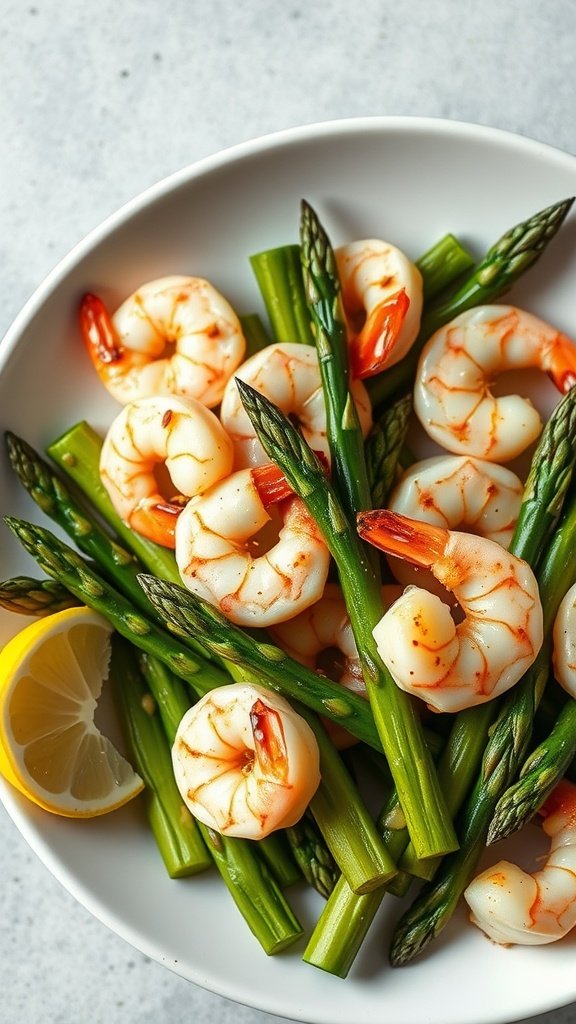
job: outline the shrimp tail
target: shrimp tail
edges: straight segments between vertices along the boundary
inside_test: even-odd
[[[389,555],[393,555],[418,566],[429,568],[439,559],[444,552],[449,538],[449,532],[439,527],[401,515],[388,509],[360,512],[357,517],[357,531],[362,538]]]
[[[350,355],[352,374],[358,380],[376,375],[383,370],[396,343],[410,304],[410,300],[405,289],[401,289],[390,301],[378,305],[368,317],[362,329],[350,344]]]
[[[149,540],[169,549],[175,549],[175,532],[177,519],[182,511],[183,505],[181,504],[156,501],[146,501],[133,510],[129,518],[129,525],[133,530]]]
[[[250,713],[250,719],[256,756],[264,775],[280,784],[287,784],[289,769],[286,742],[280,714],[275,710],[265,704],[259,699],[253,703]]]
[[[108,311],[100,298],[88,292],[83,298],[80,308],[80,324],[83,337],[94,366],[99,375],[104,378],[108,375],[111,366],[120,362],[124,354],[124,350],[119,340]]]
[[[252,480],[262,502],[266,508],[293,496],[295,492],[288,482],[282,470],[275,463],[268,463],[261,466],[254,467],[251,471]],[[313,452],[322,464],[327,475],[329,472],[329,464],[324,454],[320,451]]]
[[[565,395],[576,383],[576,351],[573,343],[563,335],[559,335],[551,347],[547,374],[560,392]]]

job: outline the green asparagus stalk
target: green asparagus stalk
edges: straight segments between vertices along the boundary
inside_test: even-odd
[[[174,779],[170,750],[156,705],[139,672],[133,648],[114,634],[109,676],[116,705],[133,764],[145,783],[144,799],[148,818],[158,847],[169,875],[174,878],[187,876],[205,870],[213,863],[192,816],[183,802]]]
[[[427,884],[398,924],[392,941],[391,961],[394,966],[405,963],[420,953],[448,922],[472,876],[484,847],[490,821],[499,798],[514,778],[524,758],[529,741],[534,714],[549,673],[552,625],[561,599],[576,577],[576,567],[572,558],[574,531],[576,527],[576,501],[572,500],[564,512],[552,543],[539,571],[539,585],[544,614],[544,643],[534,663],[514,689],[503,699],[484,754],[481,772],[461,820],[460,850],[444,859],[432,883]]]
[[[221,670],[189,649],[133,606],[132,603],[95,572],[79,554],[46,529],[11,517],[6,517],[5,522],[29,553],[46,573],[66,588],[83,603],[104,615],[119,633],[139,648],[158,657],[178,676],[187,681],[201,694],[215,687],[230,682],[229,677]]]
[[[256,353],[270,344],[271,340],[261,319],[257,313],[246,314],[239,317],[246,343],[246,349],[244,355],[244,360],[246,360]]]
[[[507,789],[498,801],[488,832],[487,840],[488,844],[496,842],[519,830],[532,818],[561,779],[576,755],[576,701],[570,700],[564,705],[548,737],[539,744],[523,764],[518,781]]]
[[[411,395],[406,395],[401,397],[390,406],[373,426],[365,442],[365,454],[372,504],[374,508],[384,508],[390,492],[396,483],[402,450],[408,429],[412,406]]]
[[[463,277],[465,273],[473,268],[475,261],[472,255],[453,234],[448,233],[432,246],[429,250],[416,260],[416,264],[422,276],[424,301],[426,305],[438,296],[447,288]]]
[[[254,841],[260,855],[264,857],[269,869],[282,889],[288,888],[303,880],[303,874],[293,853],[292,846],[287,837],[286,830],[277,830],[263,839]]]
[[[279,648],[267,642],[262,642],[228,621],[220,611],[189,591],[153,577],[144,576],[141,583],[150,601],[161,613],[176,635],[184,638],[193,635],[201,635],[211,653],[222,655],[248,671],[248,675],[288,698],[298,700],[317,713],[331,718],[342,725],[358,739],[381,750],[381,744],[367,702],[360,696],[303,666]]]
[[[61,527],[74,541],[79,550],[95,561],[101,570],[135,605],[146,613],[151,612],[136,578],[143,567],[131,553],[111,539],[85,508],[80,505],[65,483],[28,443],[11,432],[6,432],[5,438],[10,463],[20,482],[42,511]],[[99,486],[99,473],[96,465],[96,486]]]
[[[309,204],[303,200],[301,210],[301,257],[305,294],[312,320],[326,407],[327,434],[331,455],[332,477],[346,515],[354,519],[357,512],[371,507],[371,497],[364,453],[364,441],[357,410],[349,388],[350,374],[348,355],[348,338],[335,256],[329,239],[316,214]]]
[[[257,844],[249,840],[222,836],[198,821],[196,823],[214,863],[245,921],[267,954],[275,954],[293,944],[302,935],[302,927],[286,900],[276,879],[258,850]],[[172,679],[154,658],[146,657],[140,661],[146,680],[157,704],[169,745],[173,744],[180,721],[190,706],[189,691],[176,679]]]
[[[285,829],[285,833],[295,859],[306,881],[327,900],[340,874],[339,870],[310,812],[307,810],[299,822],[289,828]]]
[[[80,603],[67,589],[57,582],[51,579],[36,579],[25,576],[19,576],[0,583],[0,606],[11,612],[40,617],[49,615]]]
[[[434,856],[456,848],[457,841],[438,782],[433,761],[425,742],[415,702],[397,687],[381,661],[371,631],[383,614],[381,591],[353,524],[347,518],[316,457],[287,418],[274,405],[240,379],[237,384],[244,405],[267,454],[283,471],[290,485],[303,501],[317,524],[336,563],[358,650],[360,655],[374,719],[398,792],[412,839],[419,857]]]
[[[404,393],[411,388],[422,349],[429,337],[442,326],[461,313],[474,306],[494,302],[507,292],[519,277],[535,264],[559,229],[572,205],[573,197],[547,207],[506,232],[487,252],[482,260],[458,289],[436,303],[429,305],[424,314],[418,338],[403,360],[369,382],[369,387],[373,408],[383,406],[395,395]]]
[[[294,342],[313,345],[314,339],[310,324],[310,318],[304,291],[300,261],[300,253],[298,245],[290,244],[251,255],[250,261],[267,311],[275,341],[280,342]]]

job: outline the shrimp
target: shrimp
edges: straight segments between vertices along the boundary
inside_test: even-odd
[[[416,519],[453,530],[462,528],[508,547],[512,538],[523,495],[523,485],[519,478],[507,468],[473,457],[444,455],[424,460],[412,465],[403,475],[390,496],[388,506],[391,510]],[[416,583],[428,589],[435,589],[432,574],[396,558],[389,558],[389,564],[394,575],[402,584]]]
[[[212,829],[227,836],[261,839],[276,829],[292,826],[300,819],[320,782],[319,753],[316,739],[308,723],[280,696],[255,685],[235,683],[213,689],[186,713],[179,724],[172,750],[174,776],[183,800],[196,818]]]
[[[546,944],[562,938],[576,925],[576,787],[563,779],[546,800],[539,813],[543,816],[543,831],[551,838],[550,849],[543,867],[531,875],[512,862],[503,860],[477,875],[463,893],[470,908],[470,920],[485,932],[493,942],[504,945],[516,944],[529,945]]]
[[[417,267],[395,246],[379,239],[366,239],[343,246],[334,251],[342,288],[343,305],[353,336],[351,342],[351,365],[354,376],[360,378],[369,377],[397,363],[411,347],[419,331],[423,299],[422,277]]]
[[[326,410],[316,348],[295,343],[278,343],[266,347],[244,362],[235,375],[266,396],[287,415],[296,420],[307,443],[328,461],[330,456],[326,430]],[[262,465],[268,459],[243,406],[234,378],[226,386],[220,412],[221,421],[233,440],[235,451],[235,468]],[[364,436],[368,433],[372,422],[371,404],[366,389],[360,381],[352,381],[351,388]]]
[[[94,365],[102,381],[116,400],[123,404],[145,397],[169,394],[194,398],[211,409],[220,403],[226,383],[244,357],[246,343],[239,320],[229,303],[208,281],[198,277],[170,276],[148,282],[127,298],[111,318],[100,298],[87,294],[82,302],[80,319],[83,336]]]
[[[293,496],[276,505],[276,516],[267,510],[249,468],[234,473],[199,496],[190,500],[176,521],[175,554],[182,580],[186,587],[220,609],[234,623],[245,626],[268,626],[292,617],[319,599],[322,595],[328,572],[330,555],[316,525],[301,500]],[[269,550],[267,543],[271,530],[275,533]]]
[[[553,628],[553,656],[552,656],[554,675],[557,681],[572,697],[576,699],[576,583],[568,591],[560,603],[556,616]]]
[[[434,575],[457,599],[464,617],[456,626],[448,606],[437,596],[417,587],[408,587],[372,630],[380,655],[399,687],[424,699],[433,711],[453,712],[485,702],[503,693],[516,683],[535,659],[543,641],[543,616],[536,580],[527,563],[510,554],[497,543],[474,535],[450,531],[399,515],[388,510],[359,513],[358,526],[360,535],[382,550],[431,569]]]
[[[488,305],[469,310],[439,329],[428,341],[420,358],[414,393],[414,409],[425,430],[441,446],[454,453],[477,456],[496,462],[507,462],[521,453],[539,436],[543,425],[540,416],[530,401],[517,395],[495,397],[490,390],[491,379],[504,371],[533,367],[545,371],[563,394],[576,382],[576,350],[569,338],[535,316],[511,306]]]
[[[195,400],[164,396],[134,401],[125,406],[113,421],[104,440],[100,461],[100,476],[115,509],[124,522],[136,531],[154,541],[168,547],[174,547],[175,523],[187,498],[202,492],[231,473],[233,458],[232,443],[215,414]],[[179,493],[176,497],[165,497],[160,493],[155,471],[159,464],[164,464],[171,483]]]

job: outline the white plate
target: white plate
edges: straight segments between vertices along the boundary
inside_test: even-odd
[[[146,192],[91,234],[58,266],[24,309],[1,346],[0,404],[2,424],[40,448],[83,416],[103,430],[117,408],[94,375],[80,341],[76,318],[79,297],[91,289],[113,305],[144,280],[171,273],[189,273],[209,277],[242,313],[261,308],[247,256],[260,250],[298,239],[299,198],[306,197],[318,210],[334,244],[366,236],[387,237],[416,257],[449,230],[479,253],[513,224],[576,190],[576,159],[537,143],[494,130],[440,121],[372,118],[304,127],[245,144],[196,164]],[[203,987],[264,1011],[319,1024],[382,1024],[497,1024],[542,1012],[576,1000],[575,939],[546,947],[502,949],[491,944],[459,913],[425,957],[401,970],[387,967],[388,934],[399,905],[389,896],[347,981],[338,980],[300,962],[299,949],[266,959],[215,875],[182,881],[168,880],[137,806],[88,822],[70,822],[36,811],[4,784],[0,788],[5,807],[33,849],[64,886],[99,919],[146,954]],[[541,263],[512,294],[514,299],[569,333],[575,324],[575,222],[572,218]],[[2,458],[0,491],[2,512],[43,521],[14,480]],[[36,570],[3,526],[0,577]],[[295,905],[307,926],[320,911],[320,898],[299,893]],[[23,624],[18,616],[1,615],[0,639],[4,640]]]

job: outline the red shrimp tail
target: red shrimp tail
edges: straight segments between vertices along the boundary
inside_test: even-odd
[[[538,813],[545,818],[559,811],[568,815],[576,821],[576,786],[567,779],[560,780],[539,809]]]
[[[284,784],[288,781],[289,768],[286,742],[280,714],[275,710],[266,705],[262,700],[258,699],[253,704],[250,713],[250,718],[256,756],[265,776],[280,784]]]
[[[562,394],[566,394],[576,384],[576,345],[566,335],[558,335],[551,347],[547,370],[548,375],[557,388]]]
[[[411,301],[403,288],[387,302],[379,305],[373,310],[360,332],[350,343],[350,355],[352,375],[356,378],[363,379],[377,374],[383,370],[396,344]]]
[[[444,552],[449,536],[448,531],[421,521],[413,519],[387,509],[359,513],[357,517],[357,529],[360,537],[386,553],[400,558],[412,564],[427,568],[433,565]]]
[[[134,510],[129,518],[129,525],[133,530],[149,540],[162,546],[173,550],[175,546],[175,531],[177,519],[184,507],[180,504],[157,501],[143,503]]]
[[[271,505],[281,502],[294,495],[293,490],[281,469],[272,462],[252,469],[251,474],[254,485],[263,504],[267,508]],[[329,471],[328,461],[322,452],[315,451],[315,455],[321,463],[327,475]]]
[[[105,376],[110,366],[119,362],[123,355],[123,348],[118,338],[109,313],[102,300],[89,292],[83,297],[80,308],[80,325],[85,344],[95,367],[100,376]]]

